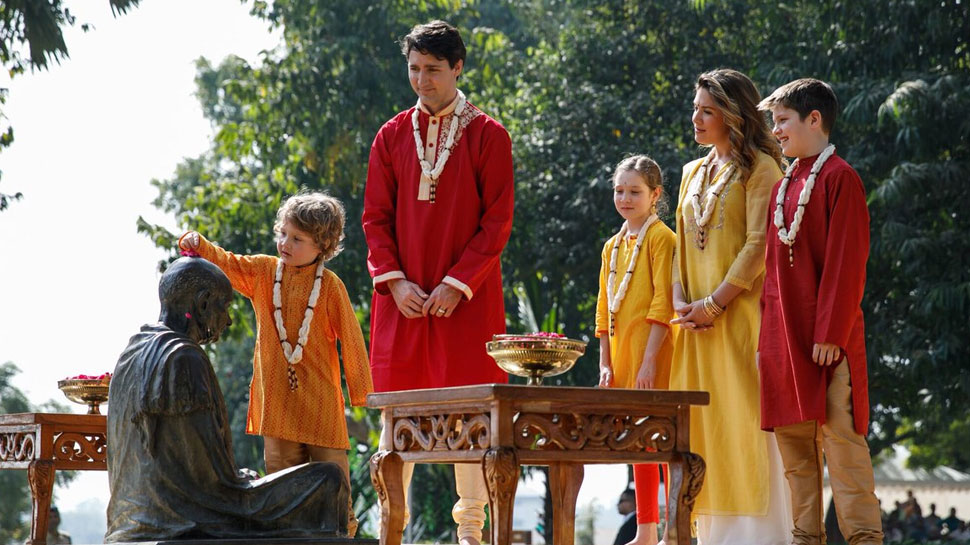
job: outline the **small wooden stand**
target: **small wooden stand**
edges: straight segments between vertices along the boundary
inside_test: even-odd
[[[97,414],[19,413],[0,415],[0,469],[26,469],[32,497],[32,509],[31,530],[27,545],[46,545],[49,513],[56,470],[106,470],[106,416]]]

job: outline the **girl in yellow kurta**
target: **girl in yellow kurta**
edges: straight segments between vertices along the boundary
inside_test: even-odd
[[[600,387],[667,389],[673,345],[670,321],[674,316],[669,282],[674,244],[674,233],[658,219],[657,204],[664,208],[662,181],[659,166],[647,156],[639,155],[626,158],[618,165],[614,174],[614,204],[625,221],[619,233],[608,240],[603,248],[596,316],[596,336],[600,338]],[[635,464],[634,475],[637,503],[637,534],[631,544],[650,545],[657,543],[659,470],[656,464]]]
[[[347,388],[353,406],[362,406],[373,389],[364,339],[344,285],[334,273],[322,265],[338,253],[343,236],[344,210],[339,201],[323,193],[305,193],[289,198],[278,211],[276,225],[278,257],[263,255],[237,255],[223,250],[195,232],[188,232],[179,239],[179,248],[197,253],[215,264],[227,274],[234,289],[251,300],[257,323],[257,330],[246,432],[263,436],[266,471],[271,473],[310,461],[336,462],[344,471],[349,483],[348,440],[337,347],[340,342]],[[358,524],[352,508],[349,513],[348,533],[353,536]],[[280,325],[286,333],[280,336]]]
[[[673,304],[683,331],[675,343],[670,388],[676,390],[702,390],[711,392],[711,405],[691,408],[690,449],[704,457],[708,469],[694,510],[700,544],[788,545],[792,540],[790,500],[776,444],[771,434],[761,431],[758,371],[755,360],[760,326],[760,297],[764,275],[765,238],[769,194],[774,183],[782,177],[779,149],[756,105],[761,97],[747,76],[732,70],[717,70],[700,75],[696,87],[693,121],[696,142],[713,148],[707,156],[685,165],[676,214],[676,250],[673,268]]]

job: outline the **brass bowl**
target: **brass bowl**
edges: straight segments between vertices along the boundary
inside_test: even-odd
[[[494,335],[492,341],[486,343],[487,352],[503,370],[511,374],[527,377],[529,385],[540,385],[544,377],[562,374],[572,368],[578,358],[585,353],[586,342],[572,339],[524,335]]]
[[[87,404],[89,408],[87,414],[100,414],[100,404],[107,402],[109,389],[109,380],[101,379],[65,379],[58,381],[58,387],[70,401],[81,404]]]

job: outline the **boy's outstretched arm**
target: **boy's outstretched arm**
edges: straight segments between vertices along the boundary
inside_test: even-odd
[[[252,298],[257,277],[261,274],[273,274],[275,259],[270,256],[261,255],[251,256],[233,254],[212,243],[199,233],[195,231],[188,231],[179,238],[178,245],[179,249],[193,251],[217,266],[225,273],[230,280],[233,288],[247,298]]]

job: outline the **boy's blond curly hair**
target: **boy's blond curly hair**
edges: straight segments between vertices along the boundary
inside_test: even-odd
[[[341,242],[344,238],[345,211],[343,205],[338,199],[322,192],[312,192],[306,191],[292,196],[285,200],[278,210],[274,230],[278,234],[284,223],[288,221],[298,229],[309,234],[321,250],[321,256],[325,261],[329,261],[343,250]]]

